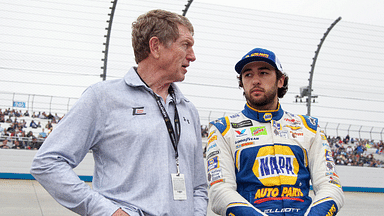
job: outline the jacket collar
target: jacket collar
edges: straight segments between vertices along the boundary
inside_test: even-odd
[[[132,67],[124,77],[125,78],[123,78],[127,85],[136,88],[145,88],[150,91],[153,92],[146,84],[141,78],[136,71],[137,69],[136,67]],[[186,102],[190,101],[183,95],[178,87],[175,83],[172,83],[171,86],[173,87],[176,98],[176,103],[180,103],[181,100],[188,101]]]
[[[283,109],[281,107],[279,102],[278,107],[276,110],[257,110],[249,106],[247,102],[246,104],[243,111],[242,112],[245,116],[253,120],[264,123],[269,122],[272,120],[280,120],[282,117],[284,113]]]

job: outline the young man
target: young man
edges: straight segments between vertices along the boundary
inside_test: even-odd
[[[239,76],[239,86],[243,88],[246,101],[245,109],[232,116],[224,117],[210,123],[210,127],[207,150],[207,172],[209,187],[209,196],[213,212],[222,215],[250,216],[269,215],[335,215],[344,203],[344,197],[339,180],[334,167],[331,151],[326,138],[319,128],[317,119],[309,116],[295,115],[283,110],[278,99],[283,97],[288,88],[288,76],[283,73],[282,66],[273,52],[265,49],[255,48],[248,53],[236,64],[235,69]],[[309,196],[310,178],[316,195],[312,200]]]
[[[182,215],[188,216],[205,215],[207,206],[207,187],[201,143],[201,134],[198,112],[192,103],[184,97],[174,82],[184,80],[188,65],[196,59],[192,48],[194,44],[192,24],[183,16],[163,10],[154,10],[138,17],[132,26],[132,40],[137,66],[130,69],[123,79],[100,82],[88,88],[78,101],[60,122],[48,137],[36,155],[32,164],[31,173],[60,204],[81,215],[129,215],[133,216],[144,215]],[[80,163],[90,149],[92,150],[95,162],[92,190],[71,170]]]

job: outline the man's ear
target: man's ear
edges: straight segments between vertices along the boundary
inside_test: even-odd
[[[285,78],[286,78],[283,74],[278,81],[278,88],[282,88],[284,86]]]
[[[158,59],[160,57],[160,53],[159,52],[161,48],[161,46],[159,45],[161,45],[160,41],[158,37],[154,36],[155,37],[152,37],[149,41],[150,54],[156,59]]]

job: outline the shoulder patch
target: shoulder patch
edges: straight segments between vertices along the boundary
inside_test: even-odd
[[[230,127],[229,121],[228,117],[223,117],[221,118],[220,118],[214,121],[210,122],[210,124],[214,125],[220,132],[223,136],[224,136],[229,129]]]
[[[299,115],[302,120],[304,125],[306,128],[314,133],[316,133],[318,125],[318,119],[310,116],[303,115]]]

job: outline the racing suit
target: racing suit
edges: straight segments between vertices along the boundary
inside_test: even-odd
[[[318,120],[312,117],[292,114],[284,111],[279,104],[277,110],[263,111],[257,111],[246,104],[244,110],[232,116],[226,116],[210,123],[210,127],[206,154],[207,166],[207,175],[209,186],[209,199],[213,210],[216,214],[233,216],[244,215],[271,215],[275,216],[286,215],[335,215],[344,204],[344,197],[338,177],[335,171],[335,167],[329,145],[325,136],[318,127]],[[315,196],[313,200],[309,195],[310,185],[309,180],[311,179]]]

